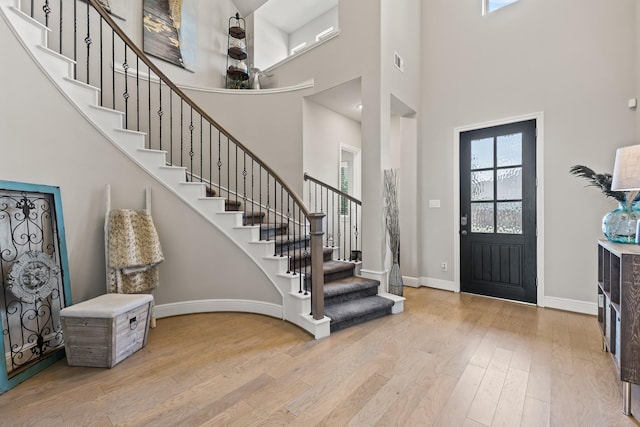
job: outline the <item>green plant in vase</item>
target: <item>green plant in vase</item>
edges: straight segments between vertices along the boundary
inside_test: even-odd
[[[593,186],[599,188],[605,197],[612,198],[618,202],[618,208],[608,213],[603,217],[602,224],[603,233],[608,240],[620,243],[636,243],[636,226],[637,222],[640,218],[640,211],[636,205],[638,192],[633,192],[617,191],[611,190],[612,180],[612,175],[607,173],[597,173],[589,167],[582,165],[575,165],[570,168],[570,173],[575,176],[583,178],[589,182],[589,186]]]

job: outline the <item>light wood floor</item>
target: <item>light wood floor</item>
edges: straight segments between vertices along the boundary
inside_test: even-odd
[[[284,425],[363,426],[627,426],[640,425],[634,418],[622,415],[621,388],[609,354],[602,352],[598,325],[594,317],[430,289],[405,288],[405,312],[341,331],[326,339],[315,340],[295,326],[273,318],[250,314],[214,313],[159,319],[157,329],[151,330],[147,346],[112,369],[68,367],[64,360],[0,396],[0,425],[25,426],[222,426]],[[634,386],[632,410],[640,414],[639,392]]]

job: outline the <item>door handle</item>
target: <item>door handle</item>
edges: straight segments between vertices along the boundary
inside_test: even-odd
[[[461,235],[466,236],[468,234],[467,231],[468,230],[461,230]]]
[[[467,225],[467,215],[465,214],[466,215],[462,215],[461,218],[460,222],[463,227]]]

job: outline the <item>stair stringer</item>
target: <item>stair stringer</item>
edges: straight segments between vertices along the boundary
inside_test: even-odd
[[[186,169],[166,165],[166,151],[144,149],[146,134],[123,129],[122,113],[98,106],[99,89],[74,80],[74,61],[47,48],[49,29],[22,12],[19,0],[0,0],[0,13],[18,40],[47,78],[51,80],[61,93],[101,134],[118,148],[122,153],[203,217],[243,251],[260,269],[282,297],[282,307],[271,304],[255,304],[245,311],[254,312],[284,319],[301,327],[317,338],[328,337],[330,319],[326,317],[317,321],[309,314],[311,310],[310,295],[298,292],[299,277],[287,273],[288,257],[273,257],[273,242],[260,242],[259,237],[259,227],[242,225],[242,212],[225,212],[223,198],[205,198],[205,184],[186,182]],[[220,302],[194,301],[192,306],[188,301],[166,309],[167,315],[183,314],[215,310]],[[158,317],[163,317],[163,305],[158,305],[155,312]]]

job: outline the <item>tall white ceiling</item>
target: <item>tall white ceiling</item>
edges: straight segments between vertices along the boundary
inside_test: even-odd
[[[245,17],[260,7],[260,13],[262,17],[285,32],[290,33],[298,29],[310,21],[332,9],[338,5],[338,0],[233,0],[240,14]]]

